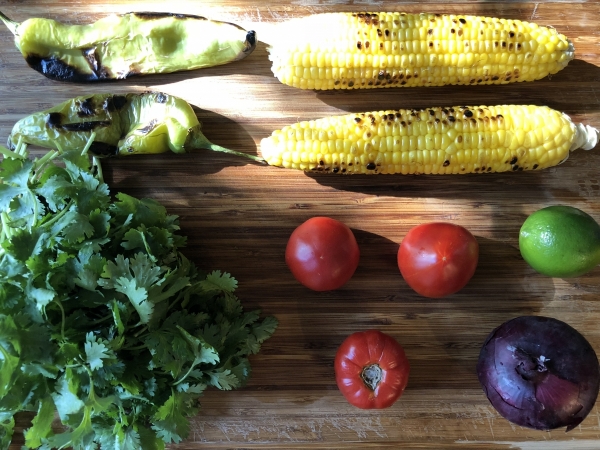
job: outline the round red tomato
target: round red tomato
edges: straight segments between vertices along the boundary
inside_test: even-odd
[[[418,293],[426,297],[439,298],[455,293],[464,287],[474,274],[478,262],[479,246],[474,236],[466,229],[458,225],[441,222],[433,222],[416,226],[409,231],[401,243],[398,253],[398,265],[401,273],[408,285]]]
[[[402,394],[407,384],[410,368],[408,360],[402,347],[394,338],[377,330],[352,333],[341,345],[336,353],[334,365],[336,380],[339,389],[350,404],[363,409],[380,409],[390,407]]]
[[[288,241],[285,254],[285,260],[293,275],[301,284],[315,291],[325,291],[337,289],[346,283],[353,275],[358,265],[360,252],[355,237],[349,227],[340,221],[326,217],[313,217],[297,227],[291,235]]]

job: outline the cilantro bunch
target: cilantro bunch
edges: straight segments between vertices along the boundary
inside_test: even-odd
[[[163,449],[166,443],[177,443],[189,434],[188,418],[198,411],[200,394],[209,386],[225,390],[241,387],[250,375],[249,355],[258,352],[262,342],[272,335],[278,323],[271,316],[260,320],[259,311],[245,312],[234,292],[238,283],[228,274],[218,271],[203,273],[179,251],[186,239],[178,234],[178,220],[154,200],[134,198],[119,192],[114,198],[102,178],[100,163],[86,154],[90,144],[82,151],[51,151],[39,159],[30,159],[26,146],[20,144],[14,152],[0,146],[0,168],[0,442],[5,449],[11,442],[16,412],[34,411],[32,426],[24,432],[26,448],[125,449]]]

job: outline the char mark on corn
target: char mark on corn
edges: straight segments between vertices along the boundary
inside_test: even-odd
[[[573,44],[565,37],[552,28],[522,21],[478,16],[456,15],[389,13],[327,13],[298,18],[282,23],[282,32],[269,49],[273,73],[282,83],[298,88],[319,90],[342,89],[364,89],[385,87],[498,84],[538,80],[563,69],[574,56]]]
[[[307,171],[336,173],[391,174],[457,174],[536,170],[544,169],[564,162],[574,148],[592,149],[597,143],[597,130],[574,124],[567,115],[545,106],[521,105],[501,105],[497,106],[465,106],[391,110],[342,115],[297,123],[275,131],[261,142],[262,157],[271,165]]]

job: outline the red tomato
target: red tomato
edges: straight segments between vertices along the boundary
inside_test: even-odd
[[[363,409],[380,409],[390,407],[402,394],[407,384],[410,368],[408,360],[403,349],[399,343],[390,336],[377,330],[352,333],[341,345],[336,353],[334,365],[337,385],[341,392],[350,404]]]
[[[478,242],[472,234],[463,227],[454,224],[439,222],[434,222],[416,226],[409,231],[401,243],[398,253],[398,265],[402,275],[410,287],[423,296],[433,298],[439,298],[455,293],[464,287],[474,274],[478,262],[479,250]]]
[[[339,221],[326,217],[313,217],[296,228],[289,238],[286,249],[285,258],[287,264],[295,278],[303,285],[316,291],[325,291],[337,289],[346,283],[353,275],[358,265],[360,255],[358,245],[352,232],[348,226]]]

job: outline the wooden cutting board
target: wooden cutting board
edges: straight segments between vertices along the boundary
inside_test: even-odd
[[[520,257],[517,232],[528,214],[542,207],[560,203],[578,207],[600,220],[600,147],[588,152],[577,151],[562,165],[542,172],[449,176],[327,176],[256,165],[234,157],[199,151],[184,155],[167,154],[105,161],[105,176],[113,190],[156,199],[181,218],[182,231],[189,236],[187,253],[201,268],[228,271],[239,281],[238,293],[246,309],[258,308],[281,321],[276,333],[251,360],[254,372],[248,386],[233,392],[207,391],[188,440],[171,448],[365,449],[369,448],[579,450],[600,448],[600,418],[597,406],[580,426],[565,435],[564,430],[542,432],[516,427],[497,415],[478,384],[475,367],[481,344],[491,330],[509,318],[527,314],[552,316],[575,326],[600,352],[600,268],[577,279],[553,279],[537,274]],[[234,22],[257,31],[260,42],[254,54],[239,63],[187,73],[132,78],[123,82],[87,85],[52,82],[26,66],[7,29],[0,27],[0,140],[5,140],[17,119],[80,94],[158,90],[182,97],[196,107],[207,137],[216,144],[255,154],[262,138],[291,122],[336,114],[393,108],[508,103],[548,105],[592,126],[600,127],[600,4],[593,2],[467,2],[419,3],[304,0],[285,1],[145,1],[2,0],[0,10],[17,21],[41,16],[73,23],[88,23],[112,12],[165,11],[195,14]],[[467,13],[528,20],[555,27],[574,41],[577,57],[563,72],[538,82],[499,86],[416,88],[324,93],[297,90],[280,84],[271,73],[266,49],[275,25],[288,18],[326,11],[360,11],[365,9],[414,12]],[[467,227],[480,243],[480,262],[472,281],[461,292],[440,300],[428,300],[411,291],[400,275],[395,261],[399,243],[412,226],[431,221],[447,221]],[[336,387],[332,363],[337,348],[349,333],[373,328],[389,333],[403,345],[411,364],[410,381],[403,397],[389,410],[363,411],[348,405]],[[284,263],[284,250],[291,231],[305,220],[320,214],[341,220],[353,229],[361,250],[361,263],[352,280],[340,290],[326,293],[310,292],[295,281]],[[26,419],[19,418],[19,428],[28,426]],[[22,442],[17,435],[14,449]]]

